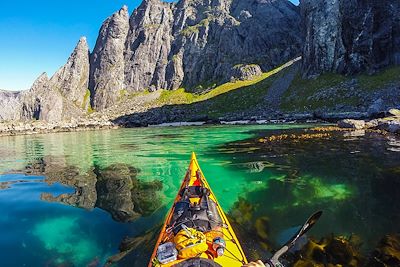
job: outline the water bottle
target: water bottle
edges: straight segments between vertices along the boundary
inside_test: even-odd
[[[226,246],[225,240],[221,237],[217,237],[213,239],[213,246],[212,246],[214,251],[216,252],[218,257],[223,255],[225,250]]]

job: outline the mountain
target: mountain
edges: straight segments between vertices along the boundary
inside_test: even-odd
[[[91,58],[91,66],[90,89],[93,95],[93,105],[96,110],[101,110],[114,105],[120,95],[140,91],[166,89],[172,90],[183,87],[190,91],[196,90],[197,85],[220,84],[230,80],[236,73],[235,66],[253,64],[259,65],[262,71],[266,71],[299,55],[301,50],[300,19],[299,9],[288,1],[272,1],[250,0],[245,1],[211,0],[182,0],[177,3],[166,3],[159,0],[144,0],[129,19],[126,7],[109,17],[103,24]]]
[[[163,109],[155,109],[169,103],[190,103],[194,99],[212,107],[217,101],[205,103],[216,92],[225,93],[239,84],[256,86],[255,82],[235,83],[270,76],[275,68],[288,62],[295,63],[290,69],[277,78],[274,76],[259,84],[273,88],[267,94],[257,95],[252,91],[242,96],[242,101],[225,94],[226,99],[232,99],[236,103],[224,102],[223,106],[250,103],[251,113],[239,113],[264,116],[274,116],[290,106],[293,111],[303,110],[312,112],[329,104],[335,110],[367,109],[375,101],[381,103],[377,109],[397,103],[400,98],[398,82],[398,69],[390,67],[400,64],[400,1],[346,0],[302,0],[297,7],[287,0],[182,0],[172,3],[155,0],[145,0],[129,17],[128,8],[124,6],[105,20],[100,29],[96,43],[91,53],[85,38],[81,38],[65,65],[50,78],[44,73],[35,82],[30,90],[18,92],[0,91],[0,120],[42,120],[53,122],[99,117],[110,119],[130,113],[139,113],[138,118],[147,117],[146,109],[153,108],[152,113],[162,112],[162,118],[169,118]],[[291,60],[303,56],[301,65]],[[372,91],[371,87],[386,90],[381,92]],[[196,111],[205,109],[200,105],[196,105]],[[377,78],[363,74],[383,75]],[[167,99],[177,95],[177,101]],[[253,97],[261,99],[247,101]],[[179,110],[183,115],[187,111]],[[388,86],[385,81],[391,82]]]

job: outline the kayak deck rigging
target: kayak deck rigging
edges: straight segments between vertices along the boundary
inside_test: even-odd
[[[192,153],[192,157],[187,171],[176,198],[166,218],[150,260],[148,267],[160,266],[164,267],[174,266],[178,267],[191,266],[209,266],[238,267],[247,263],[247,259],[233,230],[227,218],[210,187],[201,170],[194,153]],[[176,251],[176,254],[172,253],[170,258],[161,260],[161,255],[164,249],[171,251]],[[198,262],[193,265],[194,260]],[[196,256],[186,256],[196,254]]]

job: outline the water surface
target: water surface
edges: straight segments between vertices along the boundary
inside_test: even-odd
[[[32,136],[0,137],[0,226],[1,231],[0,250],[4,266],[101,266],[108,257],[116,253],[123,238],[130,237],[139,245],[117,266],[144,266],[150,256],[157,230],[176,194],[187,167],[191,152],[196,151],[201,166],[221,204],[231,218],[250,258],[265,254],[265,249],[276,249],[287,237],[293,228],[301,223],[313,212],[320,209],[325,212],[321,221],[309,235],[319,238],[330,234],[359,237],[364,251],[370,251],[385,234],[399,231],[400,219],[400,157],[398,143],[393,139],[373,133],[334,133],[301,140],[290,138],[291,134],[301,135],[309,125],[261,125],[257,126],[226,126],[128,129],[106,131],[50,134]],[[265,137],[278,136],[282,134],[290,137],[279,141],[266,141]]]

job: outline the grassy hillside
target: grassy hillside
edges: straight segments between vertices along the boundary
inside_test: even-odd
[[[177,90],[162,90],[160,98],[157,100],[158,104],[164,105],[181,104],[189,104],[203,101],[211,99],[233,91],[238,90],[247,89],[247,93],[252,93],[248,91],[252,88],[256,91],[260,93],[260,87],[266,90],[264,82],[272,79],[268,79],[285,68],[285,66],[281,66],[271,71],[264,73],[261,75],[250,80],[242,81],[229,82],[221,85],[204,94],[198,94],[185,91],[186,90],[182,88]]]
[[[269,72],[267,72],[251,80],[230,82],[221,85],[204,94],[198,94],[185,91],[183,88],[176,90],[162,90],[160,96],[155,102],[156,106],[175,105],[180,105],[181,107],[185,107],[189,110],[193,109],[200,115],[206,115],[212,118],[215,118],[231,112],[238,112],[247,110],[261,103],[267,93],[269,88],[274,80],[281,74],[276,75],[287,67],[287,65],[283,65]]]
[[[216,119],[222,117],[236,118],[262,115],[267,116],[272,110],[268,111],[272,104],[266,100],[266,96],[273,93],[271,85],[274,84],[274,90],[285,82],[297,68],[293,61],[280,67],[256,77],[252,80],[231,82],[220,85],[209,91],[201,93],[189,92],[182,88],[177,90],[160,90],[156,92],[140,92],[129,95],[125,92],[121,93],[123,99],[129,99],[135,104],[119,105],[126,111],[130,106],[143,107],[145,102],[146,109],[135,111],[138,115],[137,122],[144,118],[160,118],[165,121],[200,119],[205,116],[210,119]],[[351,77],[328,73],[322,75],[315,79],[303,79],[299,72],[288,88],[284,84],[282,99],[280,95],[276,100],[282,112],[312,112],[317,110],[336,111],[358,111],[370,103],[367,99],[371,99],[371,94],[394,83],[394,87],[400,83],[400,67],[392,67],[372,76],[366,75]],[[139,99],[143,100],[134,102]]]
[[[391,67],[373,75],[368,75],[364,74],[350,77],[331,73],[321,75],[315,79],[303,79],[299,73],[289,88],[284,95],[282,100],[281,107],[282,111],[310,111],[321,108],[331,108],[338,104],[356,107],[363,104],[363,100],[365,96],[388,86],[393,83],[400,82],[400,67]]]

